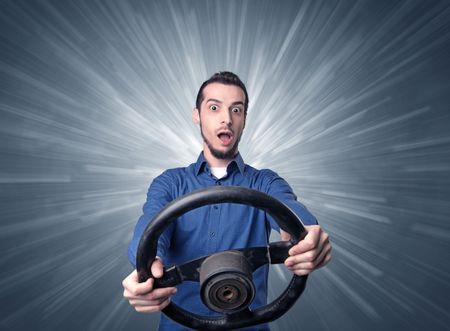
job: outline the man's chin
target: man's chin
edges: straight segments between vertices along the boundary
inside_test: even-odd
[[[232,148],[223,150],[213,149],[215,148],[210,148],[211,154],[218,159],[226,160],[231,159],[233,159],[237,153],[237,146],[233,146]]]
[[[238,147],[239,139],[233,142],[232,146],[224,147],[222,148],[224,149],[218,149],[214,148],[210,142],[206,139],[203,133],[202,129],[201,128],[201,133],[203,140],[210,152],[212,156],[213,156],[218,159],[224,160],[228,160],[232,159],[236,156],[238,149]]]

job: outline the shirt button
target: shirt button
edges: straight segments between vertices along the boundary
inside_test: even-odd
[[[216,209],[217,211],[218,207],[217,205],[216,205],[214,205],[214,209]]]
[[[220,182],[215,183],[220,186],[221,185],[223,184],[219,181]]]
[[[215,235],[214,231],[213,233],[212,231],[210,234],[210,237],[214,237]]]

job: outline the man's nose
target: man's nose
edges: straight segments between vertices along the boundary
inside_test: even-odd
[[[227,110],[225,110],[222,112],[221,119],[221,123],[227,124],[228,125],[232,124],[232,120],[231,111]]]

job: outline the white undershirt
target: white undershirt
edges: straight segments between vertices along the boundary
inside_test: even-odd
[[[226,176],[227,174],[227,167],[211,167],[210,169],[212,174],[218,179],[220,179]]]

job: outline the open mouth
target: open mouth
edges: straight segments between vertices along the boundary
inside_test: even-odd
[[[225,132],[219,132],[218,137],[222,142],[223,145],[229,145],[231,142],[233,137],[232,133],[228,131],[223,131]]]

